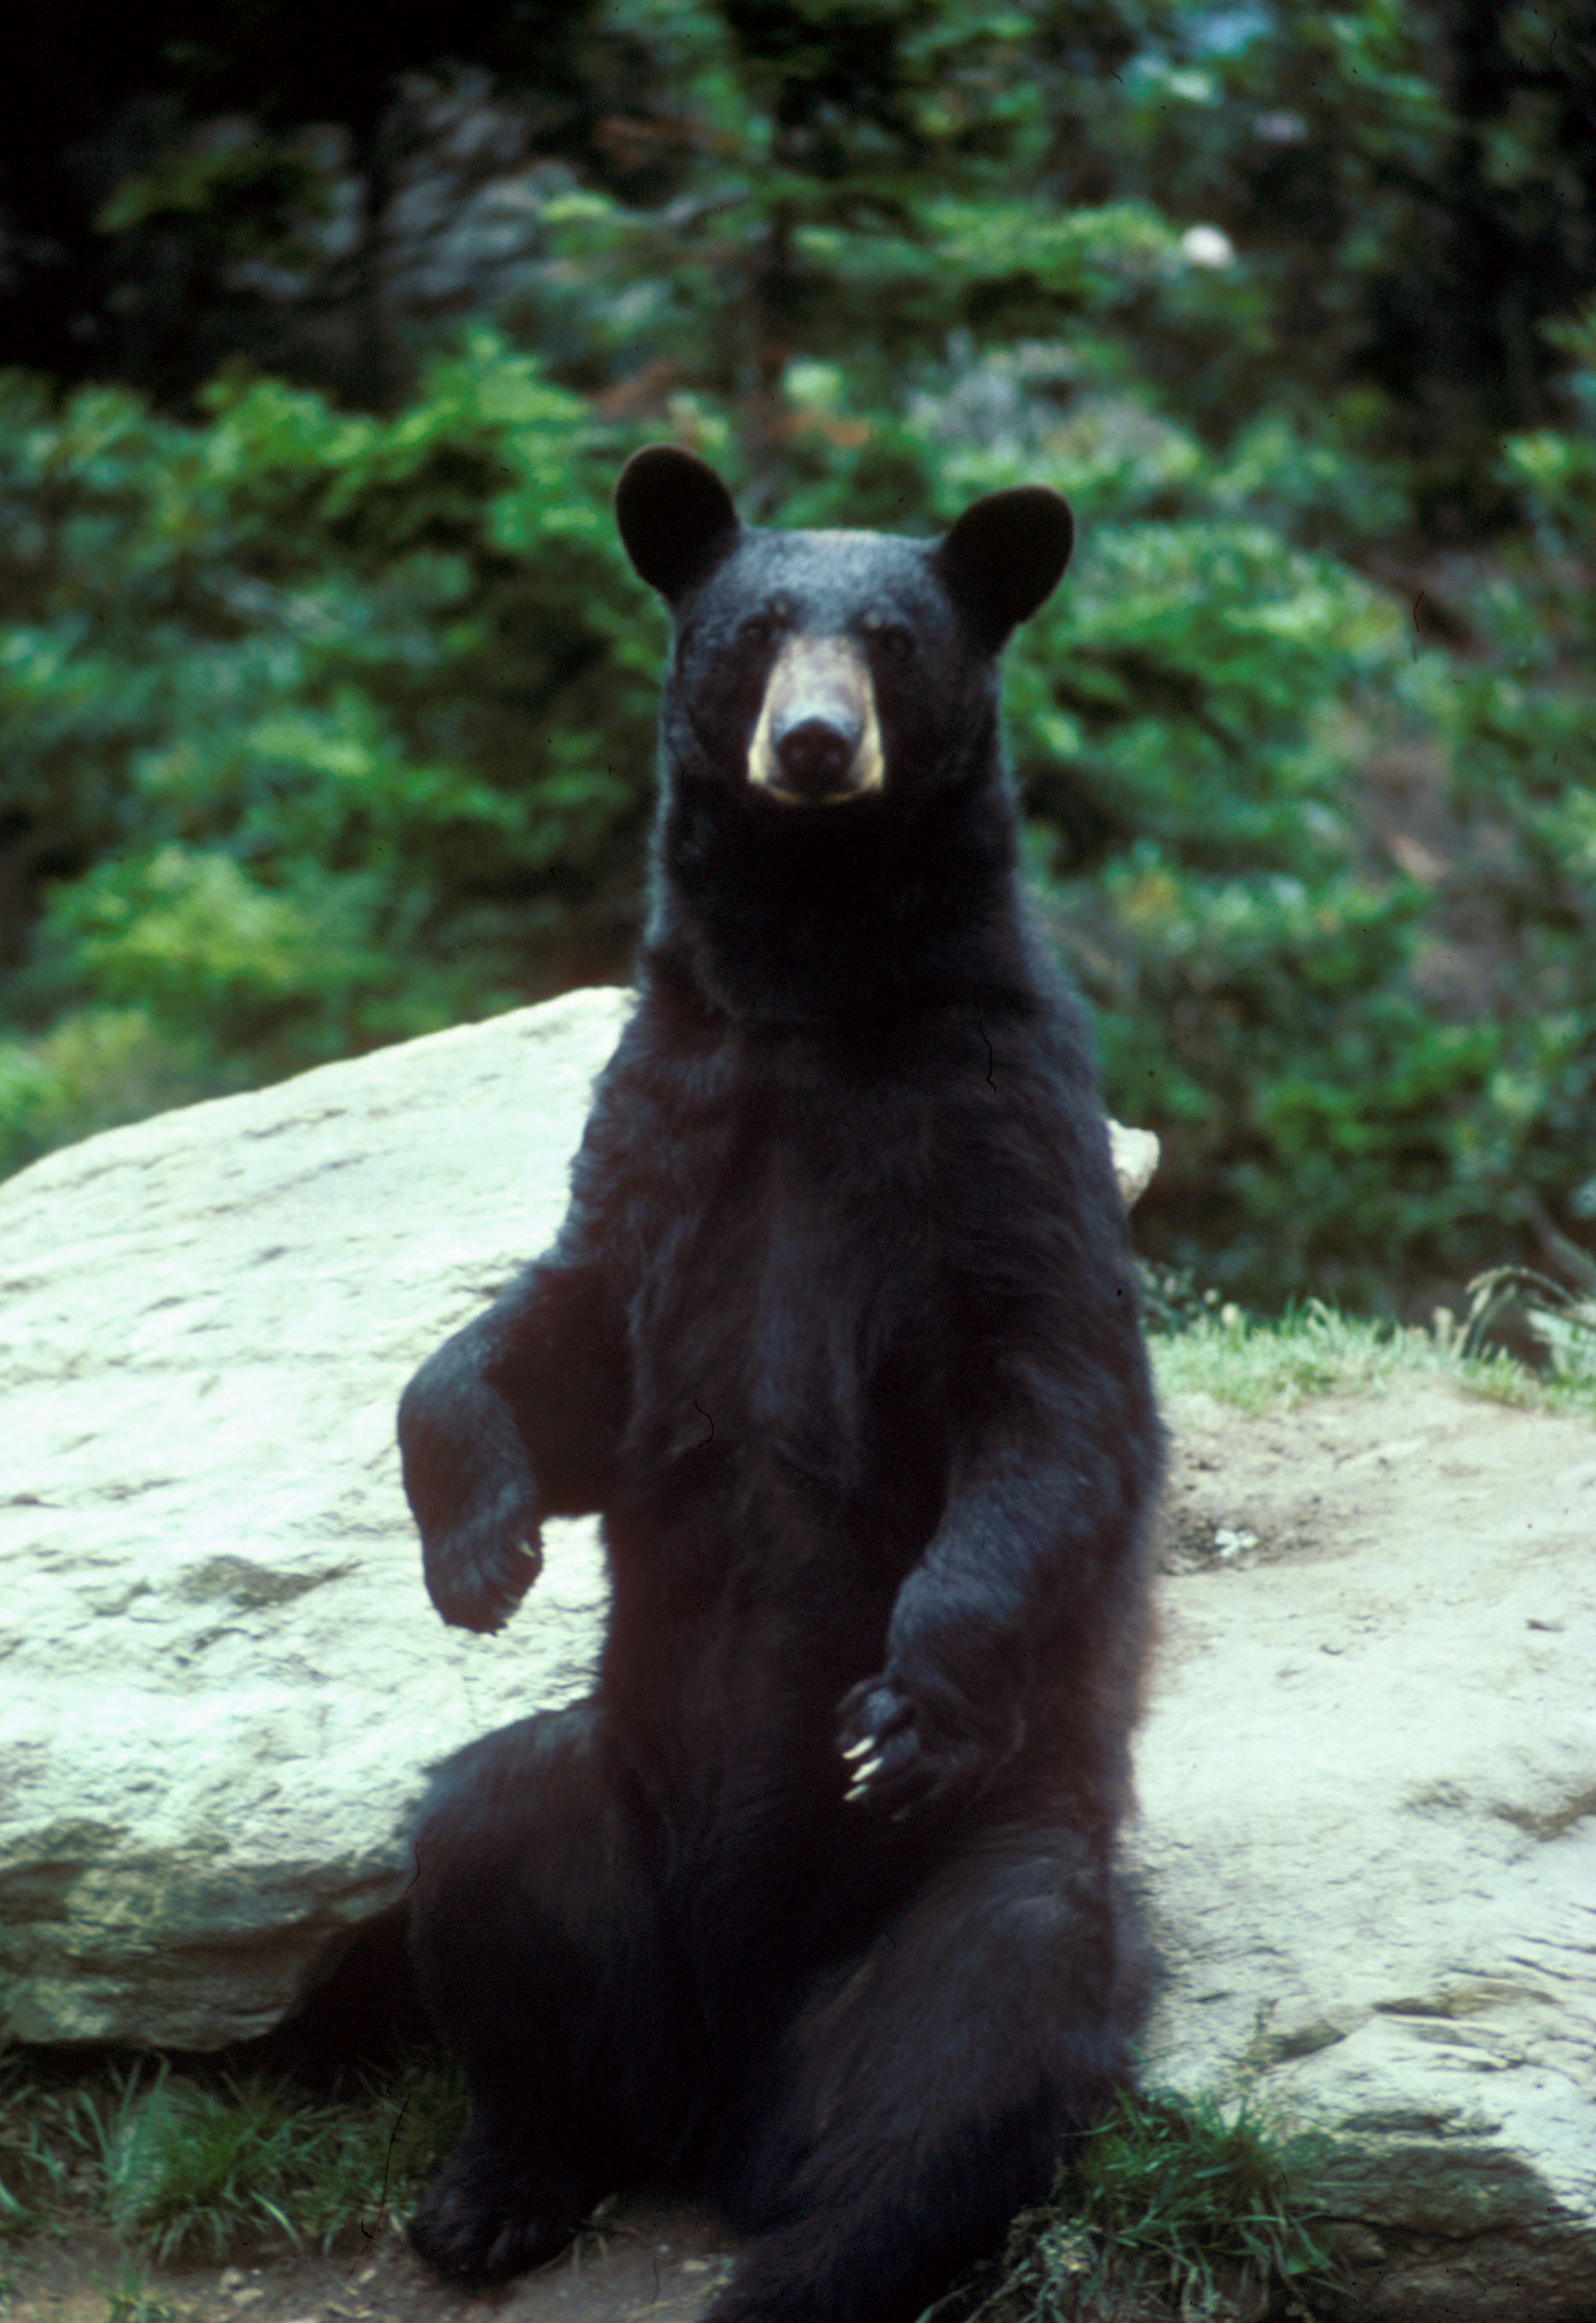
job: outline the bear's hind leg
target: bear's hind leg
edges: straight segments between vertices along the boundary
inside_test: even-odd
[[[753,2237],[709,2323],[909,2323],[969,2260],[998,2246],[1014,2213],[1044,2196],[1073,2136],[1098,2117],[1130,2077],[1127,2043],[1141,2013],[1140,1974],[1102,1852],[1066,1833],[1028,1832],[950,1863],[853,1965],[809,1999],[784,2038],[773,2090],[731,2201],[734,2218]]]
[[[674,2006],[657,1900],[637,1822],[608,1768],[597,1708],[587,1703],[528,1719],[471,1746],[446,1767],[416,1840],[417,1878],[411,1891],[412,1950],[422,1998],[437,2030],[464,2067],[473,2099],[471,2126],[413,2216],[409,2236],[419,2254],[448,2275],[479,2283],[503,2280],[550,2258],[570,2240],[586,2209],[640,2164],[660,2166],[684,2136],[683,2092],[702,2089],[703,2077],[682,2053],[692,2011]]]

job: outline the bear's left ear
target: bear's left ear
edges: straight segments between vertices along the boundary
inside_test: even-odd
[[[964,511],[935,549],[933,562],[954,599],[990,649],[996,651],[1014,627],[1036,612],[1056,587],[1069,562],[1074,537],[1073,519],[1067,501],[1050,487],[1035,486],[1004,490],[979,500]]]
[[[741,528],[729,491],[714,470],[696,455],[674,445],[654,445],[638,451],[626,462],[615,489],[615,514],[622,542],[638,575],[672,604],[708,574],[734,546]]]

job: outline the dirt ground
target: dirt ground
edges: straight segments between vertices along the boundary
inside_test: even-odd
[[[1589,1421],[1516,1411],[1465,1397],[1445,1383],[1422,1375],[1391,1380],[1363,1395],[1319,1398],[1285,1418],[1246,1418],[1202,1396],[1177,1413],[1160,1566],[1177,1576],[1216,1559],[1277,1557],[1328,1541],[1392,1540],[1404,1523],[1433,1522],[1436,1493],[1447,1500],[1450,1522],[1506,1531],[1533,1520],[1537,1494],[1565,1508],[1571,1478],[1582,1483],[1587,1462],[1596,1512],[1596,1428]],[[701,2311],[729,2269],[733,2244],[711,2214],[639,2199],[619,2206],[603,2236],[585,2236],[561,2260],[502,2291],[472,2296],[443,2287],[411,2254],[396,2221],[383,2219],[361,2254],[332,2260],[280,2259],[222,2269],[150,2270],[133,2279],[109,2238],[41,2239],[0,2257],[0,2317],[6,2323],[685,2323]]]
[[[273,2258],[253,2265],[142,2271],[142,2304],[115,2305],[124,2265],[109,2236],[35,2242],[0,2262],[0,2282],[10,2281],[10,2300],[0,2295],[0,2314],[12,2323],[689,2323],[729,2272],[732,2243],[708,2212],[640,2199],[617,2206],[613,2224],[602,2236],[584,2235],[560,2260],[500,2291],[466,2294],[442,2285],[412,2254],[396,2221],[388,2218],[360,2254],[338,2258]]]
[[[1596,1544],[1596,1425],[1588,1418],[1527,1410],[1465,1393],[1440,1375],[1400,1373],[1360,1392],[1318,1396],[1280,1413],[1247,1417],[1204,1394],[1187,1397],[1167,1416],[1174,1437],[1162,1514],[1160,1568],[1177,1576],[1217,1561],[1275,1561],[1303,1550],[1377,1548],[1398,1567],[1443,1525],[1453,1533],[1503,1541],[1564,1532],[1573,1510],[1589,1506],[1592,1541]]]

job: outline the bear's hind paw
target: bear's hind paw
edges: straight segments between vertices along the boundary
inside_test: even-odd
[[[485,2284],[503,2282],[553,2259],[571,2242],[581,2222],[582,2204],[572,2187],[541,2182],[535,2166],[517,2166],[509,2159],[457,2152],[428,2189],[408,2225],[408,2239],[419,2256],[440,2272],[466,2283]]]

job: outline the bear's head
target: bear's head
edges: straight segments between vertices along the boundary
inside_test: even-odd
[[[1014,628],[1039,610],[1061,577],[1071,550],[1074,526],[1065,500],[1045,486],[1001,491],[976,501],[939,540],[922,541],[862,531],[769,531],[742,527],[723,481],[696,455],[673,445],[652,445],[629,459],[616,488],[617,523],[636,571],[667,601],[675,622],[675,647],[666,702],[667,753],[674,776],[700,773],[766,812],[840,807],[874,797],[923,795],[988,750],[995,712],[995,661]]]

